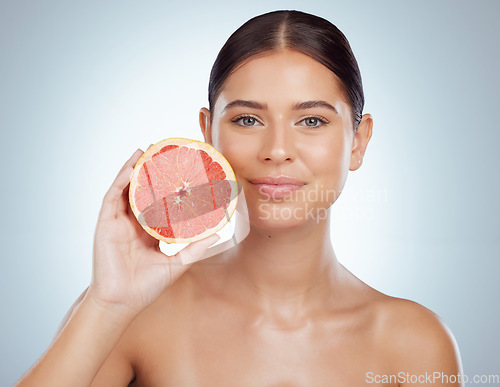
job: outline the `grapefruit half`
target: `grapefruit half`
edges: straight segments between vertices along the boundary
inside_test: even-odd
[[[167,243],[190,243],[204,238],[215,233],[225,226],[233,215],[237,204],[238,186],[235,175],[229,163],[220,152],[207,143],[195,140],[182,138],[168,138],[151,146],[137,161],[130,179],[129,200],[132,211],[143,228],[152,236]]]

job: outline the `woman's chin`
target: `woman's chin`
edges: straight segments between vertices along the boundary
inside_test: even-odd
[[[267,204],[260,204],[256,209],[250,208],[249,211],[249,220],[252,225],[261,229],[278,230],[284,230],[298,228],[312,223],[317,224],[327,219],[328,215],[328,208],[317,208],[313,211],[308,209],[307,206],[282,206],[270,204]]]

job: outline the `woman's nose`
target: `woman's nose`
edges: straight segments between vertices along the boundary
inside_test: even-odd
[[[266,129],[262,141],[260,154],[260,158],[263,162],[280,164],[284,162],[292,162],[295,158],[295,145],[293,142],[293,132],[291,128],[283,124],[273,124]]]

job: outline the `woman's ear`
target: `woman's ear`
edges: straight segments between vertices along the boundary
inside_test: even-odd
[[[206,143],[213,145],[212,138],[212,134],[210,122],[210,117],[211,113],[207,108],[203,107],[200,111],[199,116],[200,127]]]
[[[349,170],[353,171],[358,169],[361,165],[368,143],[372,135],[373,121],[371,114],[364,114],[356,132],[354,133],[353,146],[351,155],[350,166]]]

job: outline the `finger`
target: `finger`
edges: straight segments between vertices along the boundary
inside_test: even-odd
[[[166,259],[162,259],[160,263],[165,270],[164,280],[168,283],[172,283],[186,271],[188,270],[193,263],[204,258],[204,254],[211,245],[217,242],[220,238],[216,233],[202,240],[198,241],[192,243],[176,254],[172,256],[167,256]]]
[[[110,187],[104,197],[100,213],[100,219],[114,219],[117,214],[118,203],[122,197],[123,192],[129,183],[133,169],[138,160],[144,152],[142,150],[138,149],[124,164]]]
[[[118,202],[116,212],[117,214],[122,213],[126,213],[130,206],[129,203],[129,190],[126,186],[124,190],[123,189],[122,196]],[[153,144],[152,144],[147,148],[149,149]]]
[[[204,255],[210,246],[217,242],[220,238],[217,234],[213,234],[213,235],[198,241],[192,243],[180,251],[174,256],[175,260],[173,261],[179,264],[186,265],[195,262],[204,258]]]
[[[129,202],[129,193],[130,185],[128,184],[122,192],[120,199],[118,201],[116,210],[116,214],[125,213],[127,213],[128,208],[130,207]]]

